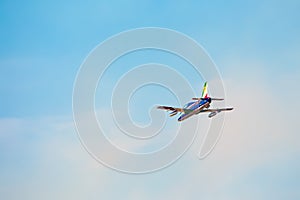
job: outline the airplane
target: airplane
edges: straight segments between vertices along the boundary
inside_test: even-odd
[[[209,112],[209,113],[208,117],[211,118],[223,111],[230,111],[234,109],[232,107],[226,108],[222,108],[210,109],[210,104],[213,100],[220,101],[225,100],[222,98],[212,98],[208,96],[207,87],[207,82],[205,82],[203,87],[202,94],[201,98],[192,98],[193,101],[186,104],[183,108],[179,108],[167,106],[158,106],[157,109],[162,109],[167,111],[171,111],[169,115],[170,117],[174,116],[179,113],[182,113],[178,119],[179,123],[180,122],[194,115],[196,115],[200,113],[205,113]]]

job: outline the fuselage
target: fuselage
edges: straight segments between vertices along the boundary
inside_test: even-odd
[[[179,116],[178,121],[182,121],[194,115],[199,113],[202,109],[207,108],[209,107],[211,102],[211,98],[207,97],[209,98],[207,98],[200,100],[187,103],[184,107],[187,111],[188,112],[183,112],[185,113]]]

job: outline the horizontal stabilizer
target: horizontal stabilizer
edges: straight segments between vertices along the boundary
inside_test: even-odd
[[[194,97],[196,98],[192,98],[192,100],[204,100],[208,98],[200,98]],[[211,98],[211,100],[214,100],[221,101],[225,99],[221,98]]]

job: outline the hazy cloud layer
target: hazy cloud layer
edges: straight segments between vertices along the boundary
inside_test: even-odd
[[[199,138],[183,158],[168,168],[156,173],[141,175],[131,175],[119,173],[104,167],[91,158],[81,145],[78,139],[71,119],[63,117],[46,118],[41,120],[31,119],[1,119],[1,178],[0,185],[1,195],[6,199],[100,199],[226,199],[296,199],[300,197],[299,186],[300,151],[299,142],[300,138],[296,121],[299,108],[296,97],[297,85],[292,80],[297,80],[298,75],[290,75],[295,77],[289,81],[288,76],[283,76],[274,84],[269,83],[264,73],[260,73],[252,80],[243,80],[238,77],[239,72],[228,71],[232,74],[224,80],[227,91],[227,99],[226,104],[235,107],[234,111],[227,114],[223,134],[215,149],[209,157],[203,160],[198,160],[197,155],[203,135],[199,131]],[[248,71],[255,74],[253,69]],[[285,97],[290,97],[286,102]]]

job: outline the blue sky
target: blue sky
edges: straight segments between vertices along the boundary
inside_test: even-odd
[[[0,194],[7,199],[55,199],[121,199],[267,199],[300,198],[299,167],[300,149],[297,122],[297,113],[300,108],[296,100],[299,96],[298,88],[300,77],[299,65],[300,47],[300,5],[299,1],[225,1],[91,1],[0,1],[0,141]],[[120,174],[104,167],[92,159],[82,148],[76,134],[72,119],[72,97],[73,85],[78,69],[85,58],[94,47],[109,37],[118,33],[129,29],[149,26],[168,28],[184,33],[193,38],[206,49],[218,67],[224,81],[229,104],[237,108],[231,115],[227,115],[223,135],[215,151],[208,159],[203,161],[195,160],[194,155],[198,147],[193,147],[188,155],[171,167],[157,173],[135,176]],[[144,58],[123,60],[128,65],[151,61],[155,58],[159,61],[165,59],[171,63],[180,62],[181,66],[174,67],[188,76],[191,71],[182,69],[184,63],[155,52],[130,55]],[[141,112],[133,110],[133,119],[141,123],[146,123],[149,119]],[[198,83],[192,74],[192,86],[196,91],[204,81]],[[117,80],[117,76],[108,73],[107,80]],[[147,88],[149,95],[155,95],[154,89]],[[139,101],[136,106],[146,109]],[[140,92],[135,98],[143,99]]]
[[[141,2],[137,1],[120,3],[107,1],[84,3],[70,1],[66,2],[22,2],[14,3],[2,0],[1,5],[1,47],[2,74],[11,74],[2,78],[3,92],[1,114],[10,116],[26,114],[40,115],[33,107],[38,107],[42,114],[46,112],[52,114],[62,111],[70,113],[69,98],[73,81],[78,65],[95,46],[108,37],[128,29],[147,26],[159,26],[180,31],[192,37],[205,47],[217,63],[231,56],[250,59],[254,57],[270,64],[270,70],[280,74],[283,70],[282,64],[288,65],[284,70],[294,71],[297,67],[296,59],[297,55],[299,26],[297,9],[299,5],[296,1],[279,2],[267,1],[257,2],[253,1],[239,2],[230,1],[225,3],[215,2],[210,3],[194,1],[187,3],[171,2],[157,3],[149,1]],[[52,96],[59,97],[53,102]],[[33,104],[32,99],[40,99]],[[275,56],[279,62],[273,60]]]

